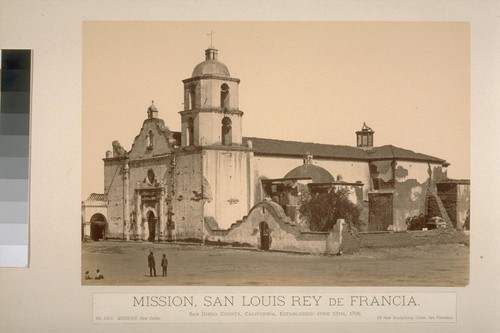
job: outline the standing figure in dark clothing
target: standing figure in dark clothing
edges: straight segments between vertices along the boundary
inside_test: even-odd
[[[166,254],[163,254],[163,257],[161,262],[162,270],[162,276],[165,277],[167,276],[167,272],[168,260],[166,257]]]
[[[152,277],[154,273],[155,278],[156,276],[155,259],[153,255],[153,251],[152,253],[151,251],[148,257],[148,264],[150,271],[150,276]]]

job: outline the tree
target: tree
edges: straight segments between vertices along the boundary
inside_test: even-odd
[[[328,231],[332,229],[338,219],[344,219],[351,226],[355,225],[358,221],[360,213],[356,205],[349,200],[348,195],[349,191],[345,188],[338,189],[332,189],[327,192],[322,192],[311,196],[309,200],[304,200],[300,206],[299,211],[309,224],[311,231]]]

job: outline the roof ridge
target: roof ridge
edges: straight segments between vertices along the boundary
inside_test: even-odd
[[[266,138],[250,136],[243,136],[244,139],[251,139],[270,140],[284,142],[291,143],[308,144],[312,144],[329,146],[342,147],[346,147],[356,149],[358,150],[358,148],[353,146],[348,145],[344,145],[327,143],[309,142],[311,141],[306,142],[302,141],[290,140],[282,139],[278,139]]]
[[[257,153],[270,155],[280,155],[299,156],[304,154],[308,151],[312,156],[335,159],[364,161],[368,162],[373,160],[388,159],[396,159],[414,161],[420,161],[438,163],[442,163],[447,162],[443,159],[429,155],[415,152],[415,151],[395,146],[390,144],[373,148],[369,150],[365,150],[352,146],[322,143],[294,141],[288,140],[263,138],[246,136],[242,139],[254,141],[253,149]]]

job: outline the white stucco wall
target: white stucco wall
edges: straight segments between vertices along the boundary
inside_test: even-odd
[[[249,184],[247,156],[247,152],[241,151],[205,150],[203,160],[203,175],[208,182],[211,190],[212,199],[205,202],[204,215],[213,217],[217,222],[221,229],[227,229],[234,223],[248,213],[249,201],[249,193],[248,188]]]
[[[197,102],[197,107],[202,109],[207,108],[221,108],[221,87],[223,84],[227,84],[229,88],[229,105],[228,109],[234,110],[238,109],[239,100],[238,99],[238,83],[234,81],[229,81],[217,79],[204,79],[199,81],[200,89],[200,98]]]
[[[224,117],[230,118],[232,123],[232,143],[240,145],[242,144],[242,118],[240,115],[219,113],[215,112],[200,112],[197,118],[199,125],[197,129],[195,121],[195,141],[200,145],[205,145],[220,144],[222,141],[221,135],[222,131],[222,121]],[[198,128],[198,135],[196,133]]]

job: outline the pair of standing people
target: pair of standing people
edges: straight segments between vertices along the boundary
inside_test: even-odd
[[[151,277],[155,276],[156,278],[156,267],[155,259],[152,251],[149,255],[148,258],[148,264],[150,271],[150,275]],[[162,272],[162,276],[165,277],[167,276],[168,259],[166,258],[166,254],[163,254],[162,261],[161,260]]]

